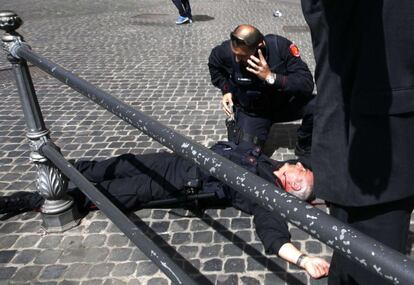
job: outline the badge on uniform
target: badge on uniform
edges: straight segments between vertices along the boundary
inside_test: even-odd
[[[296,57],[300,57],[300,52],[297,46],[293,43],[292,43],[289,48],[290,49],[290,53],[294,56]]]

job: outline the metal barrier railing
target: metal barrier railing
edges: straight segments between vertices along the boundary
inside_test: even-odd
[[[279,215],[337,251],[352,259],[366,269],[376,273],[395,284],[414,284],[414,262],[402,254],[386,246],[341,222],[278,188],[274,185],[213,152],[205,147],[188,139],[169,128],[154,120],[52,62],[34,52],[30,48],[15,31],[21,25],[21,20],[10,11],[3,13],[4,21],[0,12],[0,27],[9,33],[2,38],[14,70],[25,116],[31,137],[34,161],[39,165],[47,165],[48,172],[51,168],[58,174],[60,170],[72,179],[79,180],[85,179],[78,173],[71,170],[69,165],[65,165],[59,152],[50,147],[48,132],[45,128],[38,105],[27,67],[26,60],[72,88],[180,155],[195,162],[198,166],[250,199]],[[64,195],[44,195],[52,201],[59,201],[60,209],[69,209],[61,206],[65,203]],[[167,276],[176,283],[175,275],[167,271]],[[112,221],[116,224],[122,217],[115,215]],[[86,186],[81,190],[88,194],[90,186]],[[98,204],[99,208],[106,213],[102,206]],[[46,158],[50,159],[54,164],[50,164]],[[43,211],[47,214],[47,206]]]

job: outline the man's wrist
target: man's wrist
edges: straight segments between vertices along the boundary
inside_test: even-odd
[[[302,264],[307,256],[306,254],[301,254],[298,258],[295,264],[297,265],[297,266],[302,268],[303,266]]]
[[[276,74],[271,72],[266,76],[265,80],[266,82],[266,83],[270,85],[274,85],[276,80]]]

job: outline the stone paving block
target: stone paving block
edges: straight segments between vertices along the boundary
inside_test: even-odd
[[[148,280],[147,285],[166,285],[168,284],[167,280],[163,279],[164,278],[154,277],[156,278],[152,278]]]
[[[34,249],[26,249],[18,251],[15,257],[12,261],[13,264],[27,264],[33,261],[35,257],[39,254],[40,250]]]
[[[306,274],[302,272],[300,272],[293,275],[294,274],[287,274],[287,281],[286,279],[287,284],[307,284],[308,282],[308,278]]]
[[[149,275],[153,275],[154,274],[159,270],[157,266],[151,261],[143,261],[145,262],[141,262],[137,263],[137,270],[136,275],[137,277]]]
[[[287,267],[287,263],[280,258],[275,256],[270,256],[268,257],[267,258],[267,269],[272,272],[286,272]],[[297,270],[299,268],[295,265],[292,265],[293,270]]]
[[[305,247],[306,251],[310,253],[311,254],[317,254],[321,252],[322,252],[322,246],[320,242],[314,241],[308,241],[305,243]]]
[[[29,248],[34,246],[38,243],[41,238],[41,236],[39,235],[27,235],[29,236],[24,236],[20,237],[14,245],[15,248]]]
[[[165,210],[154,210],[152,214],[152,218],[155,219],[164,219],[166,217],[167,213],[167,211]]]
[[[54,264],[60,256],[62,253],[62,251],[60,250],[43,250],[45,251],[41,251],[34,261],[33,263],[36,264]]]
[[[303,231],[299,229],[292,227],[290,230],[292,237],[293,240],[308,240],[310,237],[310,235]]]
[[[172,220],[170,226],[169,231],[172,232],[180,232],[184,231],[188,229],[189,221],[187,220],[178,220],[176,221]]]
[[[111,250],[111,251],[108,258],[109,261],[127,261],[132,252],[132,248],[115,248]]]
[[[216,285],[237,285],[239,284],[238,280],[238,276],[233,274],[232,275],[228,275],[218,276],[216,281]]]
[[[236,256],[240,256],[243,254],[242,245],[231,244],[227,244],[223,246],[223,256],[230,257]]]
[[[15,256],[16,252],[16,250],[3,250],[5,251],[0,251],[0,263],[9,263],[11,259]]]
[[[12,233],[18,231],[18,230],[23,224],[19,222],[9,222],[11,223],[6,223],[0,228],[0,232],[1,234],[5,234]]]
[[[211,242],[212,241],[213,233],[212,231],[203,231],[201,232],[194,232],[193,235],[193,242],[195,243],[199,243],[206,244]]]
[[[128,280],[128,281],[127,285],[141,285],[142,283],[140,281],[136,279],[134,279],[130,280],[132,279]]]
[[[137,261],[146,260],[148,259],[144,253],[139,249],[137,248],[133,248],[132,251],[132,253],[129,260],[132,261]]]
[[[235,218],[231,220],[231,228],[236,230],[239,229],[244,229],[251,228],[251,218]]]
[[[128,262],[124,263],[117,263],[113,269],[112,271],[112,275],[117,277],[128,276],[132,275],[135,271],[137,267],[137,264],[134,262]]]
[[[157,222],[152,222],[150,225],[151,229],[158,233],[167,232],[170,225],[170,222],[164,221],[155,221]]]
[[[42,272],[39,278],[39,279],[43,280],[56,279],[60,279],[64,273],[67,268],[67,266],[63,265],[50,265],[46,267],[45,267]]]
[[[27,282],[27,280],[35,280],[38,278],[37,277],[42,269],[42,266],[28,266],[18,269],[17,271],[13,276],[11,279],[12,281],[23,282],[21,281]]]
[[[80,284],[83,285],[100,285],[102,284],[102,280],[98,279],[94,279],[92,280],[86,280],[81,282]]]
[[[51,235],[49,236],[45,236],[43,237],[38,245],[39,248],[55,248],[59,246],[62,240],[62,236],[58,236]]]
[[[66,280],[71,279],[78,280],[83,279],[81,278],[86,277],[89,271],[92,266],[91,264],[79,263],[75,263],[70,265],[69,266],[65,271],[64,276],[65,281]]]
[[[197,246],[184,246],[186,245],[178,247],[178,250],[177,250],[184,258],[189,259],[197,257],[197,253],[199,252],[199,247]]]
[[[240,258],[230,258],[226,260],[224,264],[224,271],[227,273],[245,272],[245,260]]]
[[[208,260],[207,260],[203,262],[203,268],[201,268],[205,271],[222,271],[223,266],[223,262],[222,259],[216,258]]]
[[[82,282],[79,281],[69,280],[65,280],[61,281],[57,284],[62,285],[78,285]]]
[[[111,247],[120,247],[125,246],[128,244],[129,240],[125,235],[121,234],[112,234],[108,237],[107,241],[107,245]]]
[[[86,247],[99,247],[104,245],[107,237],[105,234],[93,234],[86,236],[84,240],[83,241],[83,246]]]
[[[260,285],[261,283],[258,279],[250,277],[244,276],[243,276],[240,278],[241,284],[246,285]]]
[[[32,233],[38,231],[40,227],[41,223],[41,221],[29,221],[25,223],[24,224],[17,232],[20,233]]]
[[[190,233],[174,233],[172,237],[171,244],[173,245],[186,244],[191,241],[191,237]]]
[[[127,282],[122,280],[116,279],[106,279],[103,283],[103,285],[126,285],[127,283]]]
[[[0,237],[0,249],[7,249],[11,248],[18,238],[20,236],[16,235],[6,235],[8,236],[4,236]]]
[[[285,282],[287,278],[285,273],[281,274],[269,273],[267,274],[265,274],[264,283],[264,285],[284,284],[286,284],[286,282]]]
[[[89,272],[88,277],[88,278],[92,278],[94,277],[98,278],[104,276],[108,276],[114,267],[116,265],[113,263],[99,263],[97,264],[93,264]]]
[[[222,246],[218,244],[217,245],[207,246],[202,247],[200,254],[199,253],[200,258],[208,258],[212,257],[217,256],[222,252]]]
[[[66,249],[78,249],[82,247],[82,242],[84,238],[83,236],[66,236],[68,237],[64,237],[61,243],[61,248]]]
[[[234,241],[243,242],[248,243],[252,241],[252,230],[238,230],[240,231],[235,231],[236,238],[235,236],[233,240]]]
[[[0,281],[3,280],[9,280],[13,275],[16,272],[17,268],[18,267],[0,267]]]
[[[195,232],[208,230],[210,227],[209,225],[204,222],[205,221],[193,219],[191,222],[190,230]]]

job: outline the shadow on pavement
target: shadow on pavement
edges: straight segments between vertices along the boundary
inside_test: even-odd
[[[211,226],[214,230],[230,241],[236,246],[246,253],[250,257],[263,266],[278,277],[289,284],[301,285],[305,285],[302,281],[297,278],[292,274],[288,273],[285,268],[282,267],[266,256],[261,253],[261,252],[233,233],[227,228],[220,223],[215,220],[210,216],[205,213],[201,216],[198,217],[207,224]]]
[[[193,20],[196,21],[201,22],[214,20],[216,18],[206,15],[193,15]]]
[[[173,260],[175,261],[177,265],[183,269],[197,284],[204,285],[209,285],[214,284],[209,280],[196,268],[185,258],[181,254],[177,252],[175,248],[170,245],[157,233],[138,217],[135,213],[130,213],[129,217],[134,224],[149,238]]]

